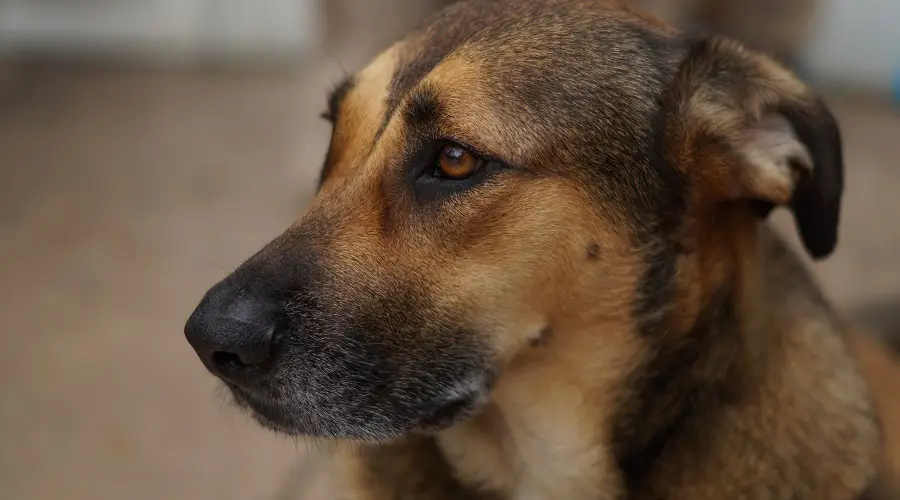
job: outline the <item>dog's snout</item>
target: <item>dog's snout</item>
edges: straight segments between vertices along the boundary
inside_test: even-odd
[[[221,377],[234,381],[248,368],[265,364],[273,354],[273,341],[278,327],[281,307],[278,301],[248,291],[246,287],[233,286],[226,281],[219,284],[209,291],[185,325],[185,336],[209,370]]]

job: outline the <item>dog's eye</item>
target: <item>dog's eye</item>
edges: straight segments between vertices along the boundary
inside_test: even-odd
[[[477,172],[484,162],[469,150],[457,144],[450,143],[442,146],[439,151],[436,159],[435,172],[437,176],[453,180],[462,180],[470,177]]]
[[[442,139],[421,146],[409,160],[407,171],[417,199],[424,202],[436,201],[446,197],[461,193],[480,185],[508,168],[501,160],[480,154],[461,144],[450,140]]]

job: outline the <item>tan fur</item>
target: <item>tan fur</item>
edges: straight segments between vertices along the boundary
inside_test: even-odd
[[[347,102],[343,103],[346,110],[334,118],[338,121],[329,149],[333,164],[338,168],[345,168],[361,164],[368,152],[365,148],[374,140],[379,122],[383,114],[390,83],[400,48],[399,44],[383,53],[366,67],[358,76],[358,89],[347,97]],[[345,172],[335,172],[334,178],[342,178]]]

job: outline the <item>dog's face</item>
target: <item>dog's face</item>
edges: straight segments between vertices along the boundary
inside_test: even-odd
[[[328,114],[334,128],[317,197],[298,222],[210,291],[189,321],[185,332],[207,366],[228,383],[237,401],[268,426],[285,432],[379,441],[417,430],[442,429],[489,401],[492,386],[523,353],[564,341],[565,333],[594,328],[593,342],[603,343],[612,354],[646,340],[646,331],[663,321],[663,310],[695,275],[682,262],[692,261],[708,220],[723,204],[750,215],[754,206],[794,202],[796,182],[819,175],[796,174],[835,151],[816,152],[820,120],[829,134],[833,125],[801,84],[766,60],[726,43],[691,43],[629,13],[592,3],[547,0],[526,2],[473,1],[455,4],[341,85],[331,98]],[[767,85],[761,91],[733,77],[746,71]],[[806,184],[815,194],[832,188],[820,179]],[[829,240],[828,223],[808,234]],[[829,210],[821,205],[795,204],[795,210]],[[827,253],[834,241],[826,241],[813,252]],[[816,198],[836,203],[830,192]]]

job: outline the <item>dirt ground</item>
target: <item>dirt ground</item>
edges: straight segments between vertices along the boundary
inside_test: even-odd
[[[303,481],[295,467],[305,454],[303,444],[270,435],[230,408],[183,338],[182,324],[206,288],[283,229],[299,214],[309,197],[326,146],[328,127],[317,119],[328,87],[341,72],[332,60],[323,59],[292,73],[162,72],[42,67],[7,74],[0,82],[0,285],[0,497],[12,499],[269,499],[290,479]],[[848,179],[841,243],[837,255],[814,268],[831,298],[844,310],[861,312],[880,329],[896,323],[900,292],[900,168],[900,111],[877,99],[838,94],[831,99],[845,132]],[[777,223],[789,230],[791,222],[781,213]]]

